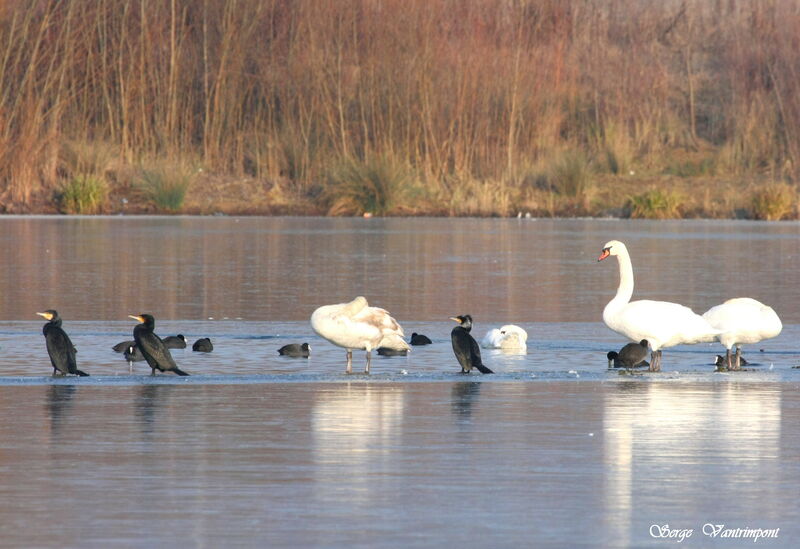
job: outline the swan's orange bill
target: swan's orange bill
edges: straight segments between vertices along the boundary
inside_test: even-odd
[[[607,248],[603,250],[597,261],[601,261],[608,257],[610,254],[610,249]]]

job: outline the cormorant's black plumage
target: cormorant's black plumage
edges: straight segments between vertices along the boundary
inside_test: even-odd
[[[80,376],[87,376],[90,375],[78,369],[76,361],[76,353],[77,351],[69,337],[62,327],[62,320],[56,310],[47,310],[44,313],[35,313],[49,321],[43,326],[43,331],[46,341],[46,345],[51,362],[54,369],[54,374],[59,371],[63,374],[72,374]]]
[[[141,322],[134,327],[133,333],[134,339],[139,349],[151,368],[154,375],[157,370],[164,372],[169,371],[181,376],[190,375],[178,368],[173,358],[161,339],[154,332],[155,321],[153,316],[148,314],[142,314],[138,315],[130,315],[130,317]]]
[[[490,374],[494,371],[483,365],[478,344],[470,333],[472,326],[472,317],[469,315],[464,315],[450,318],[460,324],[451,330],[451,339],[454,352],[462,368],[462,373],[469,373],[473,367],[477,369],[483,374]]]

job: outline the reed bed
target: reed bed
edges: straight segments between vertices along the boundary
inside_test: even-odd
[[[33,211],[56,207],[58,192],[71,182],[98,179],[108,186],[110,200],[100,200],[99,211],[119,208],[118,195],[138,186],[143,162],[197,167],[206,176],[181,179],[170,188],[209,195],[237,180],[265,195],[249,199],[270,209],[269,195],[280,200],[280,210],[348,215],[372,209],[377,214],[511,215],[528,207],[546,215],[601,215],[607,211],[645,211],[631,207],[651,186],[668,198],[675,180],[694,180],[686,207],[668,207],[669,215],[703,215],[692,203],[709,189],[707,181],[741,181],[732,205],[708,207],[709,216],[742,207],[757,217],[752,188],[766,181],[795,187],[800,171],[800,58],[794,53],[800,40],[800,4],[790,0],[759,2],[710,2],[703,0],[669,0],[642,5],[638,0],[563,0],[462,2],[458,0],[344,0],[339,2],[263,0],[180,2],[175,0],[12,0],[0,5],[0,211]],[[189,203],[175,194],[163,206],[139,192],[157,210],[186,212]],[[641,178],[639,192],[609,195],[604,186],[626,186],[630,178]],[[781,217],[797,217],[796,205]]]

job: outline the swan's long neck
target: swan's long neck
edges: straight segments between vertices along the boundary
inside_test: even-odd
[[[627,250],[623,249],[617,256],[619,267],[620,280],[617,292],[614,298],[609,303],[609,307],[613,303],[615,307],[619,307],[628,303],[633,295],[634,283],[632,264]]]

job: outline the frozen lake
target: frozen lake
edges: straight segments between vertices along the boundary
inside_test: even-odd
[[[800,532],[796,500],[800,485],[800,329],[800,224],[715,221],[651,222],[572,220],[2,217],[0,225],[0,400],[6,419],[0,427],[0,478],[2,547],[231,546],[419,547],[460,545],[470,547],[658,547],[678,541],[653,537],[663,526],[694,531],[680,546],[752,547],[753,538],[711,538],[702,532],[706,523],[727,528],[780,529],[777,538],[761,539],[754,546],[796,547]],[[731,297],[751,296],[773,306],[785,322],[781,336],[744,349],[752,370],[727,374],[713,373],[713,356],[724,351],[718,343],[665,349],[663,373],[623,377],[606,369],[605,353],[626,343],[602,324],[601,313],[618,283],[615,261],[595,262],[602,245],[616,237],[630,249],[637,281],[634,297],[682,302],[700,312]],[[359,294],[392,312],[407,331],[427,334],[434,342],[403,357],[373,357],[373,375],[344,375],[344,352],[313,335],[307,320],[316,305],[346,301]],[[214,353],[172,352],[189,377],[151,376],[144,362],[130,367],[110,346],[131,336],[130,313],[154,313],[157,333],[212,338]],[[521,325],[529,334],[527,354],[483,351],[494,376],[461,376],[450,346],[448,316],[467,313],[475,317],[477,337],[506,322]],[[37,311],[58,308],[89,378],[52,378]],[[311,359],[278,357],[280,345],[305,341],[312,345]],[[354,369],[363,367],[363,352],[356,351]]]
[[[799,403],[797,382],[664,382],[614,381],[491,382],[464,380],[449,382],[391,382],[89,385],[83,384],[3,387],[3,403],[14,411],[1,427],[3,545],[8,547],[223,546],[425,547],[429,546],[636,547],[674,543],[648,535],[652,523],[696,530],[682,545],[708,547],[713,545],[699,530],[708,522],[736,527],[781,528],[778,540],[760,541],[756,546],[794,547],[800,533],[796,488],[800,485]],[[753,540],[717,540],[721,547],[753,546]]]

